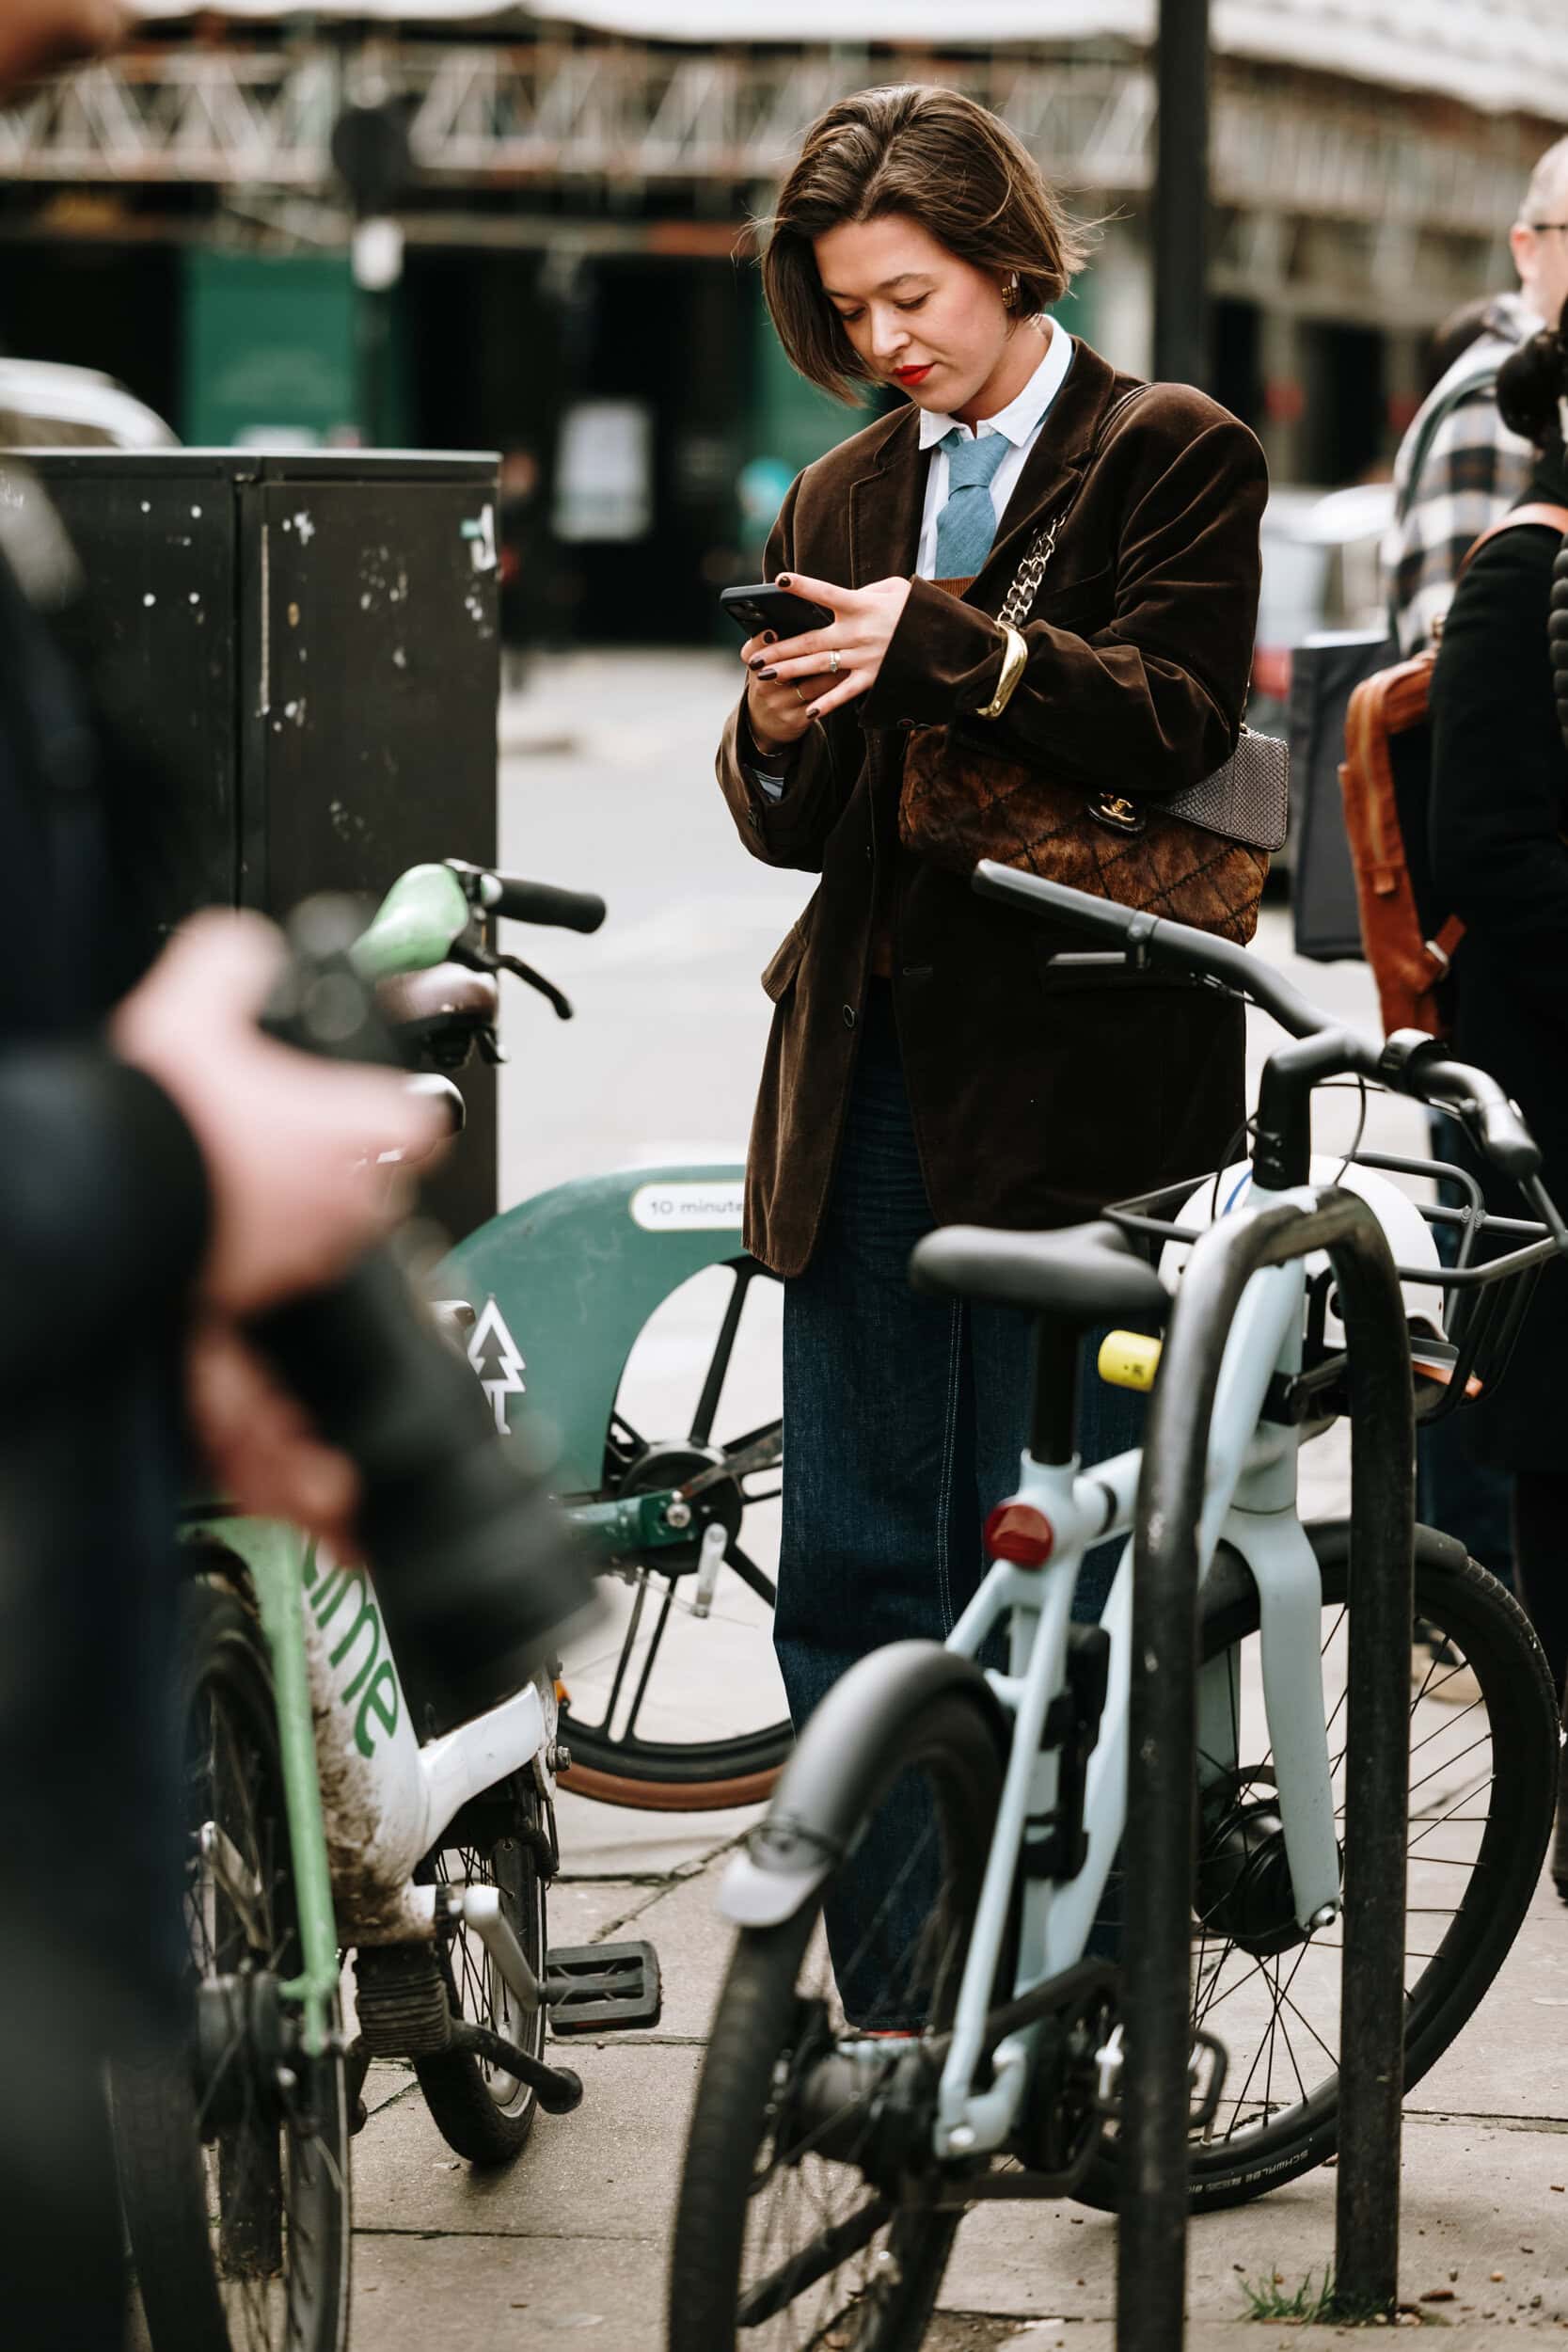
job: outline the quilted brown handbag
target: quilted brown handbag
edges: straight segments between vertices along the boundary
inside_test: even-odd
[[[1224,767],[1194,787],[1157,802],[1053,780],[1034,764],[985,747],[970,731],[934,724],[912,729],[907,744],[897,819],[903,846],[932,863],[968,873],[983,858],[1006,864],[1142,911],[1156,913],[1244,944],[1254,933],[1271,850],[1284,843],[1288,800],[1288,755],[1284,744],[1243,728],[1237,750]],[[998,617],[1009,628],[1022,628],[1053,549],[1061,516],[1036,533]],[[968,582],[940,582],[958,592]]]

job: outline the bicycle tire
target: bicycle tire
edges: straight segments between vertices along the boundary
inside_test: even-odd
[[[449,2148],[477,2167],[495,2167],[513,2162],[529,2140],[538,2112],[537,2091],[470,2053],[456,2052],[414,2058],[414,2068],[426,2106]],[[546,1964],[546,1883],[538,1866],[530,1820],[519,1821],[517,1831],[484,1848],[459,1846],[439,1857],[435,1874],[499,1886],[502,1912],[541,1983]],[[487,2026],[531,2057],[544,2058],[546,2033],[544,2006],[531,2013],[517,2010],[476,1933],[461,1926],[440,1945],[438,1955],[453,2016]],[[526,1798],[517,1798],[519,1812],[527,1812]]]
[[[613,1732],[614,1703],[596,1724],[575,1711],[569,1697],[562,1709],[561,1735],[573,1761],[560,1778],[563,1788],[599,1802],[635,1809],[661,1811],[721,1810],[766,1803],[794,1744],[787,1714],[768,1724],[721,1738],[688,1741],[645,1739],[635,1732],[636,1706],[630,1731]],[[740,1327],[746,1294],[752,1281],[777,1279],[752,1259],[723,1262],[733,1286],[698,1404],[682,1437],[645,1443],[625,1418],[619,1392],[606,1435],[604,1483],[592,1500],[602,1502],[669,1486],[700,1467],[710,1466],[727,1450],[712,1442],[712,1425]],[[662,1610],[670,1608],[659,1581],[677,1596],[697,1565],[700,1525],[689,1545],[626,1565]],[[755,1499],[739,1481],[727,1502],[736,1545]],[[752,1594],[771,1607],[770,1597],[752,1583]]]
[[[1407,1988],[1404,2082],[1406,2091],[1433,2066],[1477,2008],[1511,1948],[1538,1883],[1552,1824],[1560,1734],[1557,1705],[1546,1663],[1526,1616],[1513,1597],[1476,1562],[1418,1545],[1415,1615],[1447,1635],[1451,1651],[1473,1670],[1481,1694],[1454,1724],[1484,1702],[1492,1757],[1488,1808],[1467,1883],[1445,1933]],[[1190,2202],[1196,2212],[1218,2210],[1249,2201],[1322,2164],[1338,2148],[1338,2068],[1307,2096],[1239,2139],[1193,2143]],[[1204,1622],[1201,1640],[1206,1660],[1258,1630],[1257,1594],[1248,1577],[1244,1589]],[[1098,2158],[1078,2193],[1083,2201],[1109,2211],[1118,2201],[1114,2145]],[[1346,1611],[1348,1562],[1343,1550],[1322,1560],[1324,1610]],[[1435,1824],[1414,1813],[1410,1851],[1418,1867],[1426,1859],[1419,1851]],[[1430,1756],[1413,1747],[1415,1787],[1432,1776]],[[1412,1699],[1413,1711],[1428,1694],[1425,1683]]]
[[[669,2288],[668,2352],[774,2352],[784,2342],[853,2344],[856,2352],[915,2352],[929,2321],[959,2216],[932,2209],[927,2187],[895,2211],[888,2235],[888,2256],[863,2295],[830,2279],[833,2301],[848,2293],[857,2317],[852,2337],[806,2315],[800,2339],[778,2336],[770,2321],[736,2334],[756,2153],[766,2144],[781,2064],[786,2063],[805,2008],[798,1990],[832,1874],[793,1916],[779,1926],[740,1932],[725,1979],[697,2089],[675,2218]],[[878,1787],[863,1816],[863,1826],[903,1772],[925,1768],[934,1795],[942,1842],[955,1880],[951,1916],[961,1923],[962,1946],[949,1946],[954,1971],[961,1967],[1001,1790],[1002,1766],[992,1728],[971,1700],[947,1692],[891,1741]],[[776,2170],[803,2169],[800,2153],[776,2158]]]
[[[271,2110],[247,2091],[242,2127],[204,2132],[190,2049],[182,2047],[119,2062],[111,2069],[111,2104],[123,2209],[152,2352],[339,2352],[347,2344],[350,2257],[348,2117],[343,2056],[290,2057],[298,2085],[291,2120],[267,2127]],[[214,1923],[210,1948],[193,1953],[192,1992],[204,1965],[260,1959],[279,1976],[297,1968],[292,1877],[270,1664],[255,1618],[232,1594],[202,1581],[181,1595],[177,1667],[189,1829],[217,1820],[256,1869],[257,1909],[265,1911],[266,1948],[257,1945],[193,1849],[187,1918]],[[256,2226],[242,2199],[245,2163],[259,2151],[264,2168],[269,2137],[277,2165],[281,2203],[277,2272],[229,2262],[236,2233]],[[232,1771],[226,1789],[215,1782],[217,1750],[227,1736]],[[223,1820],[240,1771],[246,1771],[244,1804]],[[245,2046],[236,2042],[233,2064],[246,2064]]]

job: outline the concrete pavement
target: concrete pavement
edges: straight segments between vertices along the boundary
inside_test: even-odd
[[[560,1029],[527,998],[512,1001],[501,1106],[503,1198],[509,1201],[585,1168],[740,1152],[768,1019],[756,975],[810,891],[810,878],[772,873],[745,858],[712,783],[712,743],[738,673],[717,655],[541,662],[530,691],[503,711],[502,862],[513,869],[604,891],[611,918],[596,940],[552,934],[533,953],[578,1000],[578,1022]],[[560,1819],[565,1870],[551,1905],[555,1941],[647,1935],[660,1948],[667,1999],[658,2031],[575,2050],[589,2093],[575,2116],[540,2120],[529,2150],[509,2172],[481,2176],[450,2155],[426,2116],[411,2073],[375,2069],[369,2126],[356,2144],[355,2344],[378,2352],[438,2344],[474,2352],[519,2352],[563,2335],[621,2352],[660,2352],[665,2257],[689,2104],[729,1941],[713,1903],[726,1852],[752,1817],[621,1814],[565,1798]],[[1410,2100],[1405,2138],[1402,2290],[1426,2318],[1453,2327],[1455,2349],[1500,2344],[1507,2330],[1568,2330],[1568,1916],[1547,1885],[1481,2014]],[[1115,2236],[1104,2216],[1052,2205],[991,2207],[963,2223],[929,2343],[936,2352],[1111,2352]],[[1333,2330],[1244,2322],[1243,2280],[1290,2295],[1332,2256],[1334,2173],[1324,2169],[1259,2203],[1195,2225],[1190,2248],[1190,2343],[1201,2352],[1313,2344]],[[640,1375],[650,1401],[695,1362],[699,1329],[676,1311]],[[1338,1434],[1306,1455],[1303,1507],[1318,1515],[1344,1507],[1345,1449]],[[1349,967],[1296,969],[1308,993],[1338,1012],[1370,1014],[1365,974]],[[1368,1139],[1418,1150],[1419,1124],[1405,1105],[1372,1103]],[[743,1405],[764,1396],[773,1374],[765,1340],[738,1372]],[[1348,1094],[1324,1104],[1323,1148],[1346,1141],[1357,1108]],[[1260,946],[1289,961],[1285,919],[1269,914]]]
[[[603,1814],[592,1824],[564,1801],[562,1848],[593,1871],[568,1877],[553,1902],[551,1934],[564,1940],[646,1935],[659,1949],[668,1996],[657,2031],[563,2052],[589,2085],[583,2107],[566,2119],[541,2119],[528,2151],[509,2172],[481,2175],[451,2156],[425,2113],[411,2074],[377,2068],[370,2123],[355,2147],[355,2340],[376,2352],[413,2352],[433,2341],[472,2352],[524,2352],[562,2331],[623,2352],[662,2352],[665,2263],[689,2105],[730,1938],[714,1911],[715,1884],[738,1821],[711,1819],[690,1834],[691,1857],[649,1881],[636,1816]],[[1568,2327],[1568,1915],[1544,1883],[1525,1930],[1479,2017],[1407,2103],[1401,2293],[1427,2320],[1452,2328],[1455,2352],[1497,2344],[1508,2328],[1560,2335]],[[1105,2215],[1054,2203],[982,2208],[964,2220],[944,2282],[932,2352],[1006,2344],[1017,2352],[1112,2352],[1116,2233]],[[1252,2205],[1194,2223],[1189,2249],[1189,2343],[1196,2352],[1262,2352],[1274,2343],[1300,2347],[1342,2331],[1247,2322],[1244,2283],[1289,2297],[1333,2258],[1335,2173],[1326,2168]]]

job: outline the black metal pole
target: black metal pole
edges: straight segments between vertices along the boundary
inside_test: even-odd
[[[1167,1334],[1147,1433],[1134,1544],[1126,1833],[1125,2022],[1117,2352],[1179,2352],[1184,2330],[1191,2000],[1189,1976],[1196,1813],[1198,1535],[1210,1429],[1223,1343],[1248,1279],[1261,1267],[1328,1248],[1359,1357],[1355,1379],[1356,1542],[1367,1583],[1386,1565],[1399,1590],[1399,1562],[1383,1560],[1379,1544],[1402,1542],[1408,1592],[1412,1440],[1408,1344],[1393,1263],[1375,1215],[1354,1195],[1324,1189],[1309,1212],[1283,1201],[1216,1223],[1193,1248]],[[1389,1983],[1402,2001],[1403,1903],[1391,1939],[1386,1904],[1356,1941],[1360,1964],[1380,1989],[1346,2013],[1341,2034],[1341,2099],[1365,2115],[1364,2077],[1387,2071],[1384,2049]],[[1349,1826],[1367,1853],[1387,1851],[1387,1820],[1368,1809],[1388,1805],[1388,1736],[1383,1732],[1373,1772],[1357,1771],[1350,1793],[1357,1817]],[[1398,1646],[1402,1681],[1366,1668],[1346,1730],[1352,1746],[1369,1736],[1368,1707],[1407,1714],[1408,1610]],[[1394,2182],[1376,2188],[1398,2214],[1397,2118]]]
[[[1361,1262],[1343,1267],[1334,1258],[1350,1367],[1353,1508],[1350,1555],[1338,2163],[1336,2213],[1336,2304],[1348,2318],[1391,2313],[1398,2295],[1409,1762],[1409,1659],[1414,1612],[1414,1416],[1406,1329],[1392,1271]],[[1404,1345],[1404,1366],[1396,1378],[1384,1328],[1392,1320]]]
[[[1208,387],[1210,373],[1207,262],[1209,198],[1210,98],[1209,0],[1161,0],[1156,67],[1157,91],[1156,155],[1153,199],[1154,371],[1157,378]]]

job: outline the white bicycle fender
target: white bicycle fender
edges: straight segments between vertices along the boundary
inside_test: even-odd
[[[826,1855],[806,1866],[763,1867],[744,1850],[734,1857],[721,1881],[718,1905],[721,1915],[742,1928],[763,1928],[780,1925],[792,1916],[827,1876],[832,1865]]]

